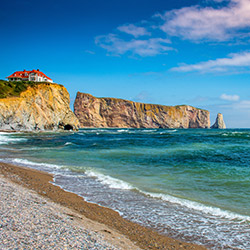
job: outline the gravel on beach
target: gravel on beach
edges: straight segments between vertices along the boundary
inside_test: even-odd
[[[122,249],[112,245],[104,239],[104,236],[97,232],[84,228],[84,225],[77,224],[72,218],[73,214],[69,214],[66,210],[59,205],[48,200],[34,192],[10,181],[0,176],[0,249],[84,249],[111,249]]]
[[[2,214],[2,222],[0,228],[0,250],[3,238],[5,243],[12,242],[11,249],[113,249],[136,250],[140,249],[163,250],[177,250],[181,249],[190,250],[205,250],[205,247],[177,240],[161,234],[151,229],[125,219],[117,212],[109,208],[101,206],[97,204],[87,202],[81,197],[76,194],[64,190],[58,186],[53,184],[54,175],[33,169],[0,162],[0,177],[3,176],[2,183],[9,183],[9,191],[3,192],[5,186],[0,184],[1,204],[0,214]],[[35,197],[34,201],[30,200],[30,194]],[[67,238],[67,236],[72,234],[71,230],[75,232],[71,237]],[[85,235],[85,239],[79,238],[81,234]],[[40,242],[38,247],[33,247],[33,241],[35,245]],[[47,219],[52,216],[56,221]],[[76,230],[83,230],[79,235]],[[36,212],[41,209],[44,208],[43,212]],[[22,247],[12,248],[17,245]],[[10,249],[6,245],[4,249]],[[34,229],[34,225],[39,228]],[[72,229],[73,225],[77,229]],[[82,244],[79,248],[77,244]],[[7,214],[10,210],[10,216]],[[54,232],[51,228],[55,228]],[[28,241],[29,246],[26,245]]]

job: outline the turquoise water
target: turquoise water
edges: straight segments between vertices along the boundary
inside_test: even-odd
[[[224,248],[250,249],[250,129],[220,130],[191,129],[185,130],[155,129],[83,129],[78,132],[58,133],[22,133],[14,134],[0,133],[0,160],[47,171],[55,174],[55,183],[82,196],[87,200],[117,210],[124,217],[155,229],[172,237],[205,245],[213,249]]]

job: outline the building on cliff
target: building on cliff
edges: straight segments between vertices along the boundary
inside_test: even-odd
[[[43,82],[48,82],[53,83],[53,80],[47,76],[42,72],[38,69],[37,70],[27,71],[25,70],[21,71],[17,71],[15,72],[11,75],[6,78],[10,81],[26,81]]]

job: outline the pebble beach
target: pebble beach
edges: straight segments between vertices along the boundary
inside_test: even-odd
[[[89,229],[91,222],[85,219],[84,223],[78,221],[85,218],[45,198],[40,196],[35,192],[14,183],[0,176],[0,186],[1,190],[0,197],[1,202],[0,213],[0,248],[3,249],[94,249],[98,250],[103,249],[108,249],[112,250],[119,249],[139,249],[126,239],[122,239],[122,236],[115,235],[115,242],[113,242],[112,236],[106,237],[102,232],[112,235],[111,231],[102,225],[92,224],[93,230]]]
[[[94,204],[85,201],[77,195],[66,191],[57,186],[53,185],[53,176],[47,173],[35,170],[4,163],[0,163],[0,198],[1,202],[0,211],[0,249],[125,249],[129,250],[140,249],[187,249],[198,250],[207,248],[193,244],[182,242],[159,234],[154,231],[122,218],[118,213],[110,209]]]

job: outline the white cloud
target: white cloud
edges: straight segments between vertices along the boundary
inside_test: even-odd
[[[135,26],[134,24],[129,24],[127,25],[123,25],[118,27],[117,29],[122,32],[132,35],[135,37],[143,36],[147,35],[151,35],[152,34],[145,29],[147,28]]]
[[[96,37],[95,41],[97,45],[107,50],[110,55],[121,55],[127,53],[134,55],[147,56],[152,56],[164,53],[174,48],[165,45],[170,43],[170,40],[165,38],[177,36],[182,38],[191,40],[195,42],[202,41],[210,41],[223,42],[231,40],[230,44],[247,44],[250,39],[250,0],[202,0],[213,7],[203,7],[200,5],[193,6],[167,11],[163,14],[158,13],[152,16],[151,21],[142,21],[136,24],[125,24],[117,27],[115,33]],[[214,71],[225,71],[225,61],[227,60],[232,62],[236,60],[235,58],[225,58],[194,65],[186,65],[178,68],[178,71],[189,71],[194,70],[201,71],[202,69]],[[223,63],[221,67],[212,65],[215,64]],[[133,36],[130,40],[126,34]]]
[[[205,73],[206,72],[225,72],[229,70],[242,69],[249,68],[250,66],[250,52],[244,52],[240,53],[230,54],[228,58],[219,58],[215,60],[210,60],[205,62],[201,62],[196,64],[187,65],[183,65],[171,69],[172,71],[185,72],[197,71]]]
[[[246,109],[250,111],[250,100],[244,100],[234,105],[234,108],[237,109]]]
[[[236,31],[240,30],[244,33],[242,29],[250,29],[250,0],[231,0],[227,7],[218,8],[195,6],[182,8],[176,10],[168,11],[163,15],[158,15],[164,20],[164,24],[160,28],[165,32],[173,36],[180,36],[186,39],[197,40],[203,40],[224,41],[237,36]]]
[[[240,98],[240,96],[236,95],[232,95],[222,94],[220,97],[220,99],[230,101],[238,101]]]
[[[219,105],[219,107],[230,110],[236,110],[250,113],[250,100],[241,100],[243,101],[234,102],[227,104]]]
[[[96,44],[105,49],[111,54],[114,55],[121,55],[127,53],[131,53],[132,55],[147,56],[154,56],[160,54],[166,53],[168,51],[174,49],[166,45],[171,43],[169,39],[157,38],[152,38],[144,40],[136,39],[134,39],[127,41],[118,37],[118,36],[114,34],[110,34],[108,35],[100,36],[96,37],[95,42]]]
[[[85,53],[94,55],[96,53],[93,51],[89,50],[85,50]]]
[[[250,100],[245,100],[240,102],[235,106],[235,107],[239,109],[249,109],[250,111]]]
[[[133,98],[132,99],[133,101],[140,102],[147,102],[151,100],[150,94],[146,91],[142,91]]]

